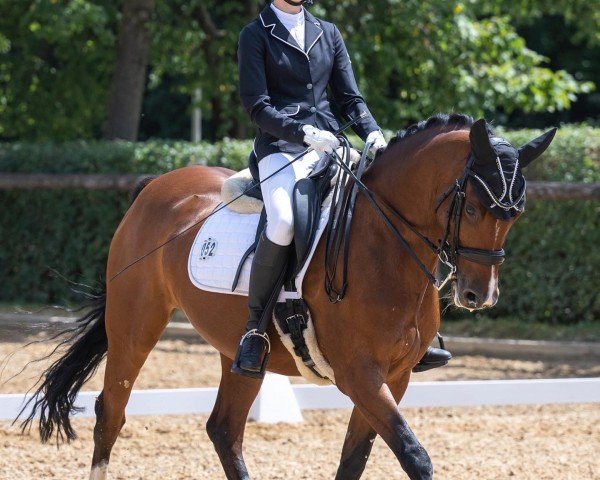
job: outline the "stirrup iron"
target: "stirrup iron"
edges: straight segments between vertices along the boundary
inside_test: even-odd
[[[436,334],[440,347],[440,349],[436,349],[432,347],[428,347],[428,349],[426,353],[417,364],[413,367],[412,372],[415,373],[421,372],[440,367],[447,365],[452,358],[452,354],[445,349],[445,344],[442,336],[438,331]],[[438,354],[448,354],[444,357],[438,358],[437,360],[425,362],[423,361],[428,354],[432,350],[438,350]]]
[[[266,332],[260,332],[255,328],[245,333],[241,338],[238,347],[237,352],[230,371],[240,375],[258,379],[263,379],[266,372],[266,368],[271,352],[271,346],[269,337]],[[266,351],[264,354],[260,369],[258,372],[244,369],[239,365],[243,344],[249,337],[258,337],[263,340],[263,341],[266,346]]]

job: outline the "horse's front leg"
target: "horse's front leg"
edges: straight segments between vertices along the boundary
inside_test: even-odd
[[[377,433],[367,421],[358,408],[354,407],[348,426],[340,461],[336,476],[336,480],[352,480],[360,478],[364,470],[375,440]],[[396,403],[399,403],[407,388],[410,377],[410,370],[398,378],[388,383]]]
[[[363,359],[345,367],[344,372],[336,373],[336,380],[341,391],[350,397],[366,421],[385,441],[397,457],[403,469],[411,480],[427,480],[433,478],[433,465],[427,453],[414,434],[398,410],[396,401],[390,388],[384,379],[386,370],[375,362]],[[338,478],[359,478],[360,474],[354,477],[343,477],[338,474]],[[367,433],[363,425],[363,436]],[[360,446],[360,441],[355,444]]]
[[[369,423],[357,407],[354,407],[348,426],[347,433],[345,438],[340,461],[336,477],[337,480],[351,480],[360,478],[364,470],[372,448],[377,433]],[[387,383],[397,404],[399,403],[407,388],[410,377],[410,371]]]

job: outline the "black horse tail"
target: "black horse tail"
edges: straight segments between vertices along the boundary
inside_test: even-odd
[[[28,417],[22,422],[22,431],[30,428],[36,416],[39,415],[39,430],[41,441],[45,443],[56,433],[57,443],[64,440],[66,435],[67,442],[76,438],[69,416],[82,409],[74,405],[77,395],[81,388],[93,375],[106,354],[108,345],[105,323],[106,296],[105,291],[99,295],[91,297],[91,301],[86,305],[93,307],[86,315],[77,320],[74,327],[62,332],[53,338],[61,338],[61,341],[52,354],[63,347],[67,349],[63,355],[50,366],[39,378],[40,385],[18,415],[17,419],[28,410]]]

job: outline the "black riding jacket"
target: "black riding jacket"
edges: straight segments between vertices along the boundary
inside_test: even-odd
[[[346,120],[355,118],[363,112],[368,114],[353,127],[356,133],[364,140],[370,132],[379,129],[357,87],[349,57],[340,32],[334,24],[317,19],[305,9],[305,52],[301,49],[293,37],[277,17],[268,4],[256,19],[244,27],[239,36],[238,55],[240,94],[241,100],[253,123],[259,127],[254,144],[254,152],[258,160],[270,154],[279,152],[298,153],[304,149],[302,125],[309,124],[317,128],[334,132],[339,129],[340,125],[331,110],[326,88],[330,87],[333,98],[340,112]]]

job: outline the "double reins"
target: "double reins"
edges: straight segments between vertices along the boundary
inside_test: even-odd
[[[349,227],[357,191],[363,193],[371,206],[433,286],[439,291],[451,280],[456,278],[458,258],[461,257],[468,261],[488,266],[501,264],[505,258],[504,249],[494,250],[460,247],[459,232],[466,193],[466,183],[469,176],[474,174],[472,170],[474,159],[473,152],[469,155],[467,162],[459,178],[445,191],[437,202],[435,212],[452,195],[452,201],[444,233],[439,242],[435,243],[420,232],[402,215],[387,202],[366,186],[361,179],[367,164],[367,157],[371,144],[366,144],[355,173],[337,153],[333,152],[332,157],[344,172],[344,177],[340,176],[336,187],[348,177],[352,179],[353,183],[344,201],[340,201],[340,206],[337,210],[337,215],[330,212],[330,226],[327,237],[325,259],[325,288],[332,304],[343,299],[347,286],[347,267],[349,236]],[[404,236],[392,222],[382,209],[381,205],[391,213],[393,217],[407,228],[451,270],[443,280],[437,278],[419,257]],[[344,246],[343,266],[341,288],[335,289],[333,281],[335,277],[341,245]],[[344,147],[344,155],[350,147],[347,139],[339,137]],[[452,231],[452,241],[448,241]],[[341,212],[347,212],[344,216]]]

